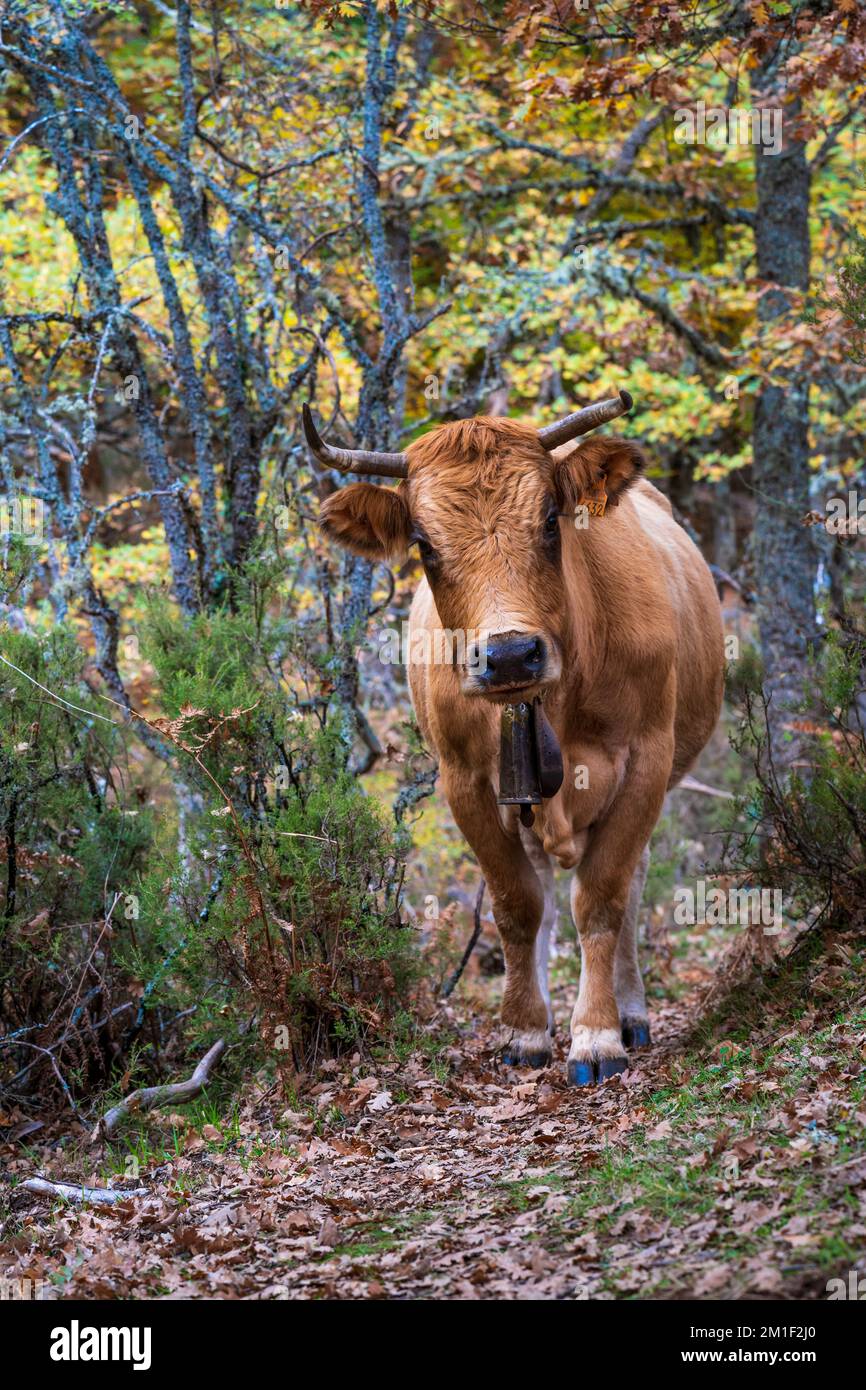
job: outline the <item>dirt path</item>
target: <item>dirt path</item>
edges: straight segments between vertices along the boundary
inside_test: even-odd
[[[17,1231],[6,1246],[4,1276],[49,1279],[58,1297],[411,1298],[826,1297],[826,1279],[857,1265],[866,1246],[866,1157],[863,1066],[866,1025],[862,965],[847,973],[850,1016],[821,1028],[817,1018],[777,1041],[751,1047],[693,1041],[694,996],[654,1011],[656,1042],[631,1071],[593,1090],[568,1090],[564,1083],[565,1039],[554,1067],[539,1073],[505,1070],[497,1062],[492,1014],[470,1017],[458,1006],[440,1021],[450,1041],[381,1066],[335,1064],[292,1111],[271,1090],[232,1121],[185,1130],[180,1116],[151,1116],[181,1149],[177,1156],[141,1169],[139,1181],[154,1193],[111,1211],[55,1209],[22,1193],[13,1195]],[[567,1017],[563,993],[557,1015]]]

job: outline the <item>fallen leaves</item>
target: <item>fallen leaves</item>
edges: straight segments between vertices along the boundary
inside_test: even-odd
[[[647,1132],[647,1139],[651,1141],[660,1141],[665,1139],[671,1135],[673,1131],[670,1121],[664,1120]]]
[[[857,1088],[864,1037],[861,1023],[822,1030],[816,1014],[780,1037],[773,1055],[764,1057],[758,1042],[708,1044],[697,1078],[684,1043],[695,1017],[689,997],[655,1011],[655,1046],[629,1073],[629,1084],[571,1091],[563,1084],[564,1039],[557,1065],[538,1073],[505,1069],[497,1061],[492,1017],[468,1022],[456,1003],[446,1014],[452,1064],[433,1075],[423,1055],[371,1065],[358,1056],[328,1062],[287,1110],[267,1087],[243,1109],[236,1129],[207,1123],[197,1132],[180,1113],[173,1131],[181,1152],[142,1177],[150,1193],[117,1210],[28,1207],[23,1191],[16,1198],[23,1235],[7,1241],[0,1256],[0,1277],[47,1279],[53,1297],[582,1299],[604,1297],[702,1297],[785,1296],[792,1279],[827,1281],[817,1257],[823,1239],[854,1240],[866,1230],[866,1154],[840,1163],[836,1133],[840,1121],[862,1138],[866,1119]],[[32,1161],[12,1139],[24,1117],[4,1115],[10,1175],[32,1175]],[[173,1116],[155,1112],[140,1123],[157,1131]],[[105,1173],[88,1171],[74,1179],[104,1183]],[[803,1179],[816,1201],[803,1209]],[[860,1221],[852,1220],[851,1203],[860,1197]]]

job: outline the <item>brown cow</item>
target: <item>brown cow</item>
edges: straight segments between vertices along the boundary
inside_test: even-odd
[[[443,425],[412,443],[404,455],[335,450],[320,440],[307,407],[303,413],[308,441],[320,461],[343,470],[404,478],[396,489],[355,482],[332,494],[322,506],[322,525],[339,544],[370,558],[397,558],[417,542],[425,573],[412,604],[410,648],[442,631],[486,634],[486,664],[470,642],[461,662],[410,664],[412,693],[419,725],[440,759],[442,784],[457,823],[475,852],[489,886],[507,965],[501,1018],[509,1031],[505,1058],[521,1066],[548,1064],[554,1023],[547,982],[547,953],[556,917],[553,866],[575,870],[570,900],[581,948],[581,984],[572,1017],[568,1075],[571,1084],[591,1084],[626,1069],[625,1048],[648,1045],[649,1025],[636,945],[637,916],[649,859],[648,843],[668,790],[684,775],[707,741],[719,716],[723,681],[723,640],[718,598],[708,567],[660,492],[640,476],[643,454],[630,440],[604,436],[576,445],[575,437],[631,407],[625,392],[620,399],[589,407],[541,432],[510,419],[481,417]],[[565,772],[560,790],[540,802],[530,829],[516,807],[498,805],[501,708],[538,697],[560,745]]]

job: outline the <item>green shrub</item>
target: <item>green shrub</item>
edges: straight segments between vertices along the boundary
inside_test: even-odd
[[[156,671],[163,718],[156,723],[178,749],[181,772],[195,780],[202,797],[189,864],[174,887],[176,907],[150,942],[172,953],[179,931],[185,944],[148,998],[155,1005],[182,979],[195,992],[207,981],[211,999],[238,1028],[252,1022],[279,1071],[310,1069],[319,1058],[383,1038],[392,1017],[405,1005],[417,969],[413,933],[400,919],[398,903],[403,871],[404,834],[397,831],[346,765],[346,753],[326,698],[315,699],[317,672],[302,664],[297,645],[264,604],[245,603],[237,612],[219,611],[184,624],[166,605],[155,605],[144,643]],[[142,978],[153,978],[161,966],[154,954],[135,963]],[[310,694],[302,701],[291,693],[294,684]]]
[[[398,912],[407,836],[350,773],[330,690],[327,650],[283,617],[266,565],[254,563],[235,595],[236,606],[185,620],[163,597],[152,600],[142,645],[157,674],[148,741],[161,740],[163,759],[138,744],[144,726],[94,695],[85,681],[86,659],[74,632],[57,625],[48,635],[4,627],[0,716],[0,1082],[13,1099],[53,1093],[74,1104],[112,1083],[145,1084],[182,1069],[217,1034],[245,1046],[235,1059],[266,1064],[291,1079],[327,1055],[381,1044],[409,1002],[417,972],[415,937]],[[142,766],[160,787],[143,786]]]
[[[816,926],[866,925],[866,694],[866,635],[851,631],[828,633],[815,679],[818,696],[818,715],[800,723],[812,740],[808,766],[797,767],[787,776],[772,763],[767,732],[767,702],[754,672],[740,675],[744,714],[736,747],[751,758],[755,773],[752,789],[739,808],[748,828],[730,833],[726,858],[736,871],[755,875],[763,886],[782,889],[787,916]]]
[[[8,1098],[30,1098],[62,1091],[69,1101],[104,1083],[122,1049],[120,1040],[131,1019],[132,1004],[126,983],[114,965],[115,947],[134,927],[136,890],[151,844],[152,821],[127,760],[128,734],[120,722],[104,715],[111,707],[94,698],[83,679],[84,658],[73,633],[58,626],[48,635],[18,630],[5,623],[0,626],[3,660],[0,670],[0,1080]]]

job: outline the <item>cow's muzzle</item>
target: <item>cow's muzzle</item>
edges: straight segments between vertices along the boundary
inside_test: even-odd
[[[468,654],[464,691],[468,693],[491,697],[498,700],[521,697],[555,678],[558,673],[558,663],[547,639],[541,635],[518,632],[495,633],[476,643]]]

